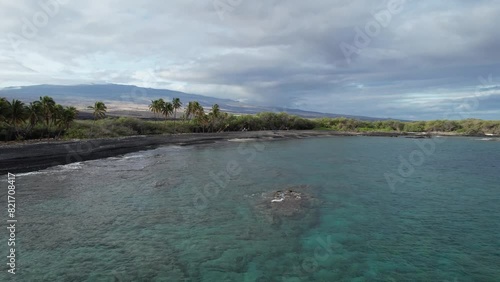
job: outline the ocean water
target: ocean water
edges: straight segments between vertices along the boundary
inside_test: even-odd
[[[245,140],[187,147],[168,146],[118,157],[72,164],[17,176],[16,275],[6,273],[8,231],[1,232],[0,244],[4,260],[0,280],[35,281],[365,281],[500,281],[500,143],[469,138],[436,138],[428,140],[368,137],[329,137],[267,142],[249,142]],[[298,207],[289,214],[281,212],[279,203],[269,203],[274,191],[290,189],[302,193],[307,204]],[[5,186],[0,201],[6,203]]]

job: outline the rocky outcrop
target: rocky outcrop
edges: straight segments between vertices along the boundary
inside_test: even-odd
[[[280,224],[285,220],[293,220],[311,216],[315,213],[315,207],[317,204],[317,199],[313,197],[309,186],[305,185],[298,186],[288,187],[285,189],[262,194],[261,200],[256,205],[257,212],[264,216],[265,219],[272,224]]]
[[[274,193],[274,198],[270,201],[273,203],[277,203],[282,202],[286,200],[287,202],[295,200],[300,200],[301,198],[301,193],[291,190],[286,190],[284,191],[278,191]]]

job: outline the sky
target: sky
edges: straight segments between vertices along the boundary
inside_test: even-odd
[[[352,0],[182,0],[156,1],[106,0],[71,1],[67,0],[0,0],[0,87],[46,84],[61,84],[114,83],[175,90],[221,98],[228,98],[251,104],[274,106],[332,113],[407,119],[467,118],[500,119],[500,0],[478,1]]]

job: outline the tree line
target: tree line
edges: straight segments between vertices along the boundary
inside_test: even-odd
[[[204,108],[198,101],[190,101],[186,107],[182,119],[185,121],[191,121],[195,126],[195,130],[203,132],[218,132],[223,131],[227,126],[226,121],[229,116],[227,113],[222,113],[218,104],[213,105],[208,113],[206,113]],[[150,111],[158,118],[161,114],[166,122],[169,116],[173,116],[174,133],[176,130],[177,110],[182,107],[182,103],[179,98],[173,98],[171,102],[167,102],[160,98],[156,100],[152,100],[149,106]]]
[[[341,118],[323,118],[315,120],[317,129],[321,129],[339,131],[346,131],[367,132],[371,131],[388,132],[446,132],[450,132],[467,135],[478,135],[491,134],[500,135],[500,121],[492,121],[475,119],[453,120],[409,121],[388,120],[380,121],[365,121],[353,119]]]
[[[16,99],[9,101],[5,98],[0,98],[0,123],[4,123],[7,128],[6,139],[27,139],[49,137],[60,136],[64,130],[68,129],[76,118],[78,113],[77,109],[72,106],[63,106],[55,102],[54,99],[48,96],[44,96],[39,99],[28,104]]]
[[[5,140],[17,140],[43,138],[59,138],[72,126],[78,115],[79,111],[73,106],[63,106],[55,102],[53,98],[48,96],[44,96],[27,104],[17,99],[14,99],[10,101],[3,97],[0,97],[0,130]],[[94,124],[97,119],[105,118],[107,108],[103,102],[98,101],[92,106],[88,106],[87,109],[91,110],[94,117]]]
[[[170,102],[163,99],[152,100],[149,105],[149,109],[155,117],[155,121],[150,121],[126,117],[107,117],[107,107],[103,101],[97,101],[91,106],[86,107],[93,115],[93,121],[81,120],[77,119],[79,112],[75,107],[58,105],[50,96],[44,96],[28,104],[16,99],[10,101],[5,98],[0,98],[0,140],[22,140],[42,138],[90,138],[175,133],[239,131],[276,130],[301,130],[314,129],[340,131],[366,132],[370,131],[391,132],[454,132],[467,135],[500,134],[500,122],[471,119],[458,121],[446,120],[404,122],[395,120],[373,121],[366,121],[344,118],[329,118],[309,119],[283,113],[274,113],[266,112],[253,115],[236,115],[223,112],[217,103],[207,110],[198,101],[189,101],[181,112],[183,104],[179,98],[173,98]],[[160,118],[165,122],[159,123]]]

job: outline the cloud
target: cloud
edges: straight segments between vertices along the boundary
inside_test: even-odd
[[[326,0],[305,1],[295,0],[273,0],[262,2],[244,0],[170,1],[93,0],[76,2],[64,0],[1,1],[0,50],[2,86],[39,84],[118,83],[170,89],[261,104],[327,112],[408,119],[437,118],[450,109],[451,101],[475,94],[474,89],[481,86],[478,76],[498,78],[500,59],[499,0],[426,2],[411,0],[368,1]],[[500,119],[500,110],[486,106],[487,100],[475,113],[478,117]],[[341,44],[355,48],[348,61]],[[227,3],[223,11],[213,3]],[[397,13],[391,6],[400,3]]]

